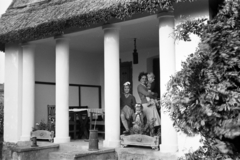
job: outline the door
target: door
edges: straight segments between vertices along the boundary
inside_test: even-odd
[[[155,92],[159,93],[158,94],[158,98],[160,98],[160,71],[159,62],[159,58],[154,58],[153,61],[153,73],[155,76]]]
[[[128,81],[131,83],[131,89],[132,87],[132,62],[121,62],[120,65],[120,93],[123,93],[123,84]],[[130,92],[131,92],[132,95],[132,88]]]

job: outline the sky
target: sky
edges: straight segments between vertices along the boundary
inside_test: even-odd
[[[5,55],[4,53],[0,51],[0,84],[4,83],[4,61]],[[0,16],[4,13],[5,13],[6,10],[12,1],[13,0],[0,0]]]
[[[5,13],[6,10],[12,1],[13,0],[0,0],[0,15],[4,13]]]

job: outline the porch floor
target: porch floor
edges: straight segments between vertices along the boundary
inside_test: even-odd
[[[81,139],[79,140],[72,140],[71,142],[62,144],[58,144],[60,145],[59,151],[50,153],[49,156],[49,160],[91,160],[95,159],[98,160],[117,160],[117,158],[116,153],[114,148],[104,148],[103,145],[103,139],[100,139],[98,145],[99,150],[93,151],[89,151],[89,142],[86,140]]]
[[[163,153],[160,152],[149,147],[143,147],[129,146],[125,148],[104,148],[103,145],[103,139],[99,139],[99,150],[97,151],[90,151],[88,150],[89,146],[89,142],[85,140],[74,140],[68,143],[62,144],[60,144],[60,148],[58,152],[53,152],[49,154],[49,160],[94,160],[92,159],[101,160],[177,160],[178,158],[177,154]]]

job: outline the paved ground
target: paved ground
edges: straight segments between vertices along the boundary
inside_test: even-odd
[[[178,159],[177,154],[161,153],[160,151],[156,150],[152,150],[152,148],[148,147],[143,147],[129,146],[125,148],[111,148],[113,149],[103,147],[103,139],[100,139],[98,145],[99,150],[97,151],[89,151],[89,142],[86,140],[72,140],[71,142],[63,144],[60,144],[60,149],[59,151],[50,153],[50,159],[53,160],[59,160],[62,158],[72,160],[74,156],[78,156],[80,160],[81,160],[81,156],[85,156],[85,159],[91,159],[90,155],[91,156],[98,155],[104,155],[105,153],[105,157],[98,157],[101,159],[106,159],[106,154],[111,160],[113,156],[114,159],[123,160],[176,160]],[[45,141],[38,141],[38,146],[44,146],[51,145],[54,144],[46,141]],[[112,155],[116,155],[115,157]]]

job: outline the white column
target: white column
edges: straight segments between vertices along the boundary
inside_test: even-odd
[[[22,121],[21,117],[22,117],[22,67],[22,51],[21,47],[17,44],[7,44],[5,48],[5,72],[4,93],[4,141],[7,142],[11,142],[15,143],[19,141],[21,136]]]
[[[63,143],[70,142],[69,131],[69,80],[69,40],[63,37],[56,37],[56,109],[56,124],[55,126],[56,136],[54,139],[54,143]]]
[[[34,59],[35,55],[34,50],[35,52],[35,48],[33,45],[29,44],[25,44],[22,46],[23,50],[23,67],[22,94],[22,130],[21,141],[29,141],[30,139],[30,132],[32,131],[32,127],[34,127],[35,107],[35,61]]]
[[[105,139],[103,143],[104,147],[119,147],[120,145],[120,91],[120,87],[119,54],[119,28],[112,26],[105,26],[107,27],[103,27],[104,33],[104,81],[105,113]]]
[[[5,60],[5,53],[4,53],[0,51],[0,84],[3,84],[4,82],[4,67],[5,63],[4,58]]]
[[[170,79],[170,76],[174,74],[176,72],[175,61],[175,42],[173,37],[174,27],[174,15],[170,13],[165,13],[167,14],[163,14],[159,15],[159,46],[160,54],[159,52],[160,62],[160,69],[161,97],[165,93],[167,88],[166,87],[167,83]],[[177,152],[178,148],[177,141],[177,134],[173,126],[173,123],[168,114],[169,113],[164,113],[164,108],[162,108],[161,111],[161,132],[162,130],[161,136],[161,140],[160,151],[163,152]]]

